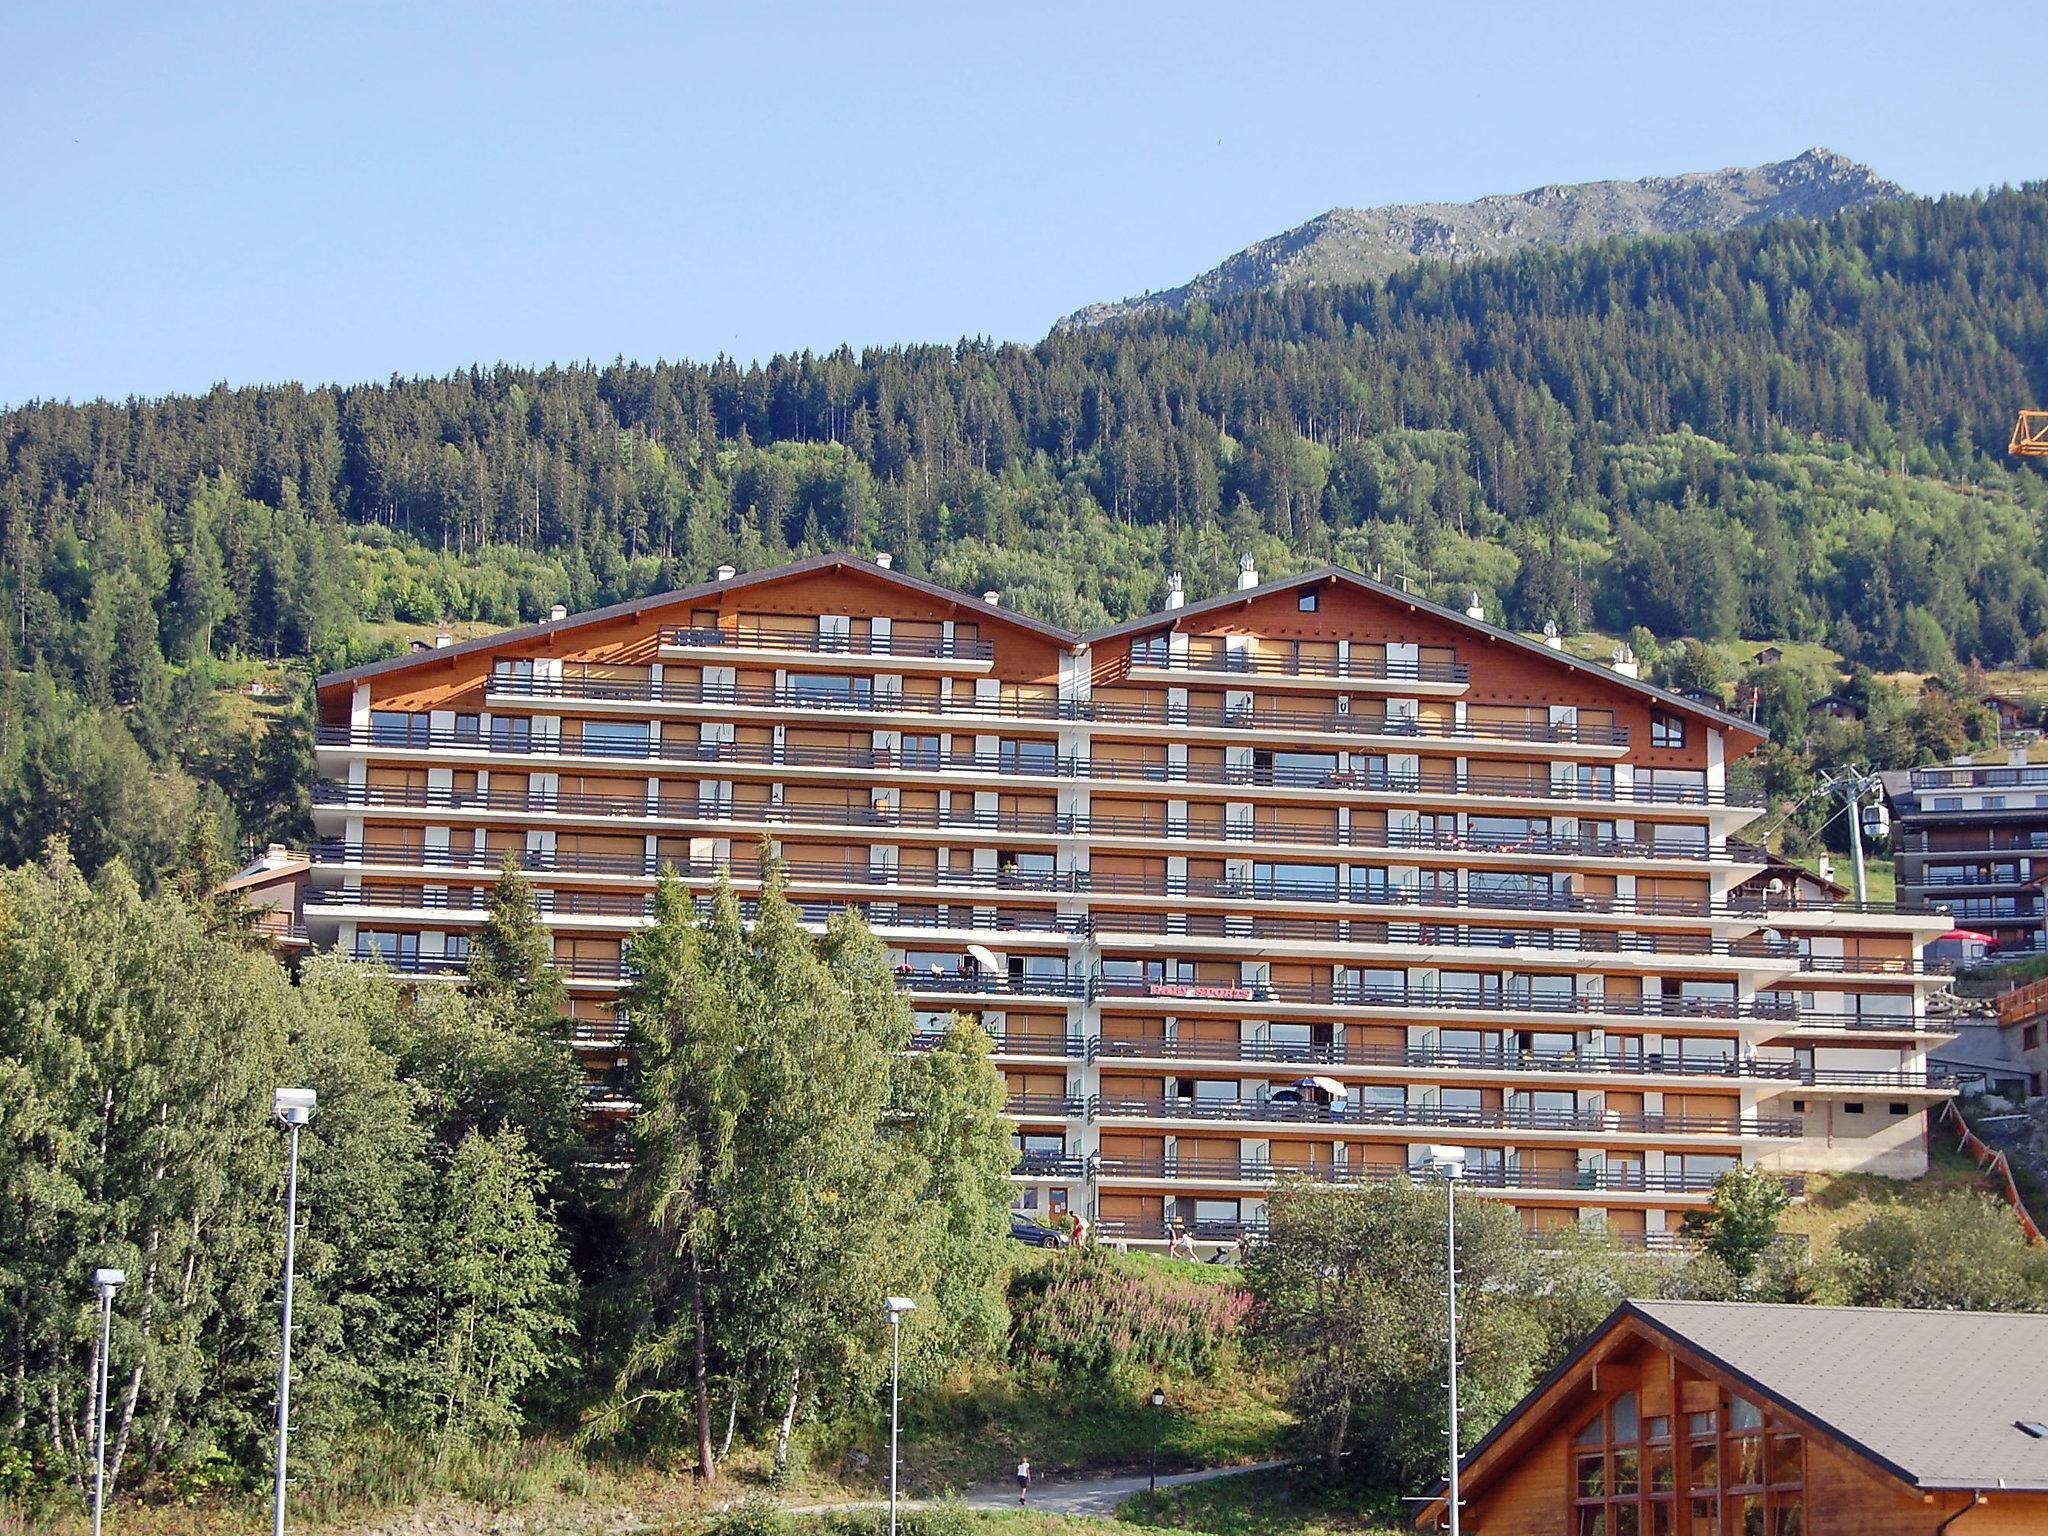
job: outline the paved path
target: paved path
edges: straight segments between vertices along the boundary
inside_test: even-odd
[[[1097,1476],[1048,1482],[1034,1481],[1027,1507],[1062,1514],[1109,1517],[1126,1498],[1149,1488],[1148,1474]],[[1265,1462],[1162,1475],[1157,1480],[1161,1487],[1185,1485],[1293,1465],[1292,1458]],[[969,1490],[963,1501],[968,1508],[982,1510],[1014,1509],[1020,1506],[1014,1481],[1006,1484],[982,1485]],[[795,1506],[789,1513],[808,1514],[851,1508],[885,1508],[887,1501],[868,1501],[852,1504]],[[901,1508],[922,1508],[930,1501],[903,1499],[898,1503]]]
[[[1034,1483],[1027,1507],[1065,1514],[1110,1516],[1127,1497],[1149,1488],[1148,1475],[1139,1474]],[[1212,1468],[1158,1477],[1160,1487],[1197,1483],[1290,1465],[1292,1460],[1278,1460],[1232,1467]],[[1007,1486],[984,1486],[970,1490],[964,1502],[973,1509],[1018,1508],[1014,1481]]]

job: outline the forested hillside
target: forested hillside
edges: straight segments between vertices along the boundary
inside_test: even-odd
[[[1602,245],[1401,273],[1383,283],[1294,289],[1017,346],[968,343],[779,358],[770,363],[498,369],[348,388],[255,388],[128,404],[32,405],[0,415],[0,581],[8,604],[0,717],[0,862],[17,862],[63,831],[88,868],[115,851],[158,862],[194,807],[211,807],[253,839],[302,831],[304,750],[289,703],[224,693],[266,680],[252,661],[342,662],[374,651],[373,621],[507,623],[700,579],[721,559],[748,567],[823,548],[893,551],[901,567],[1076,626],[1155,606],[1176,567],[1196,595],[1223,587],[1243,549],[1273,575],[1332,558],[1464,605],[1467,590],[1518,626],[1825,640],[1855,664],[1923,670],[2018,659],[2048,626],[2041,520],[2048,484],[2002,457],[2014,410],[2048,395],[2048,187],[1874,206],[1827,221]]]

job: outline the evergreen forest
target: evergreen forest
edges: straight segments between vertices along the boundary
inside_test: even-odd
[[[182,827],[204,812],[244,845],[305,836],[304,678],[396,647],[394,624],[504,625],[702,580],[722,560],[750,569],[814,550],[890,551],[901,568],[1078,627],[1153,608],[1177,568],[1195,596],[1222,589],[1247,550],[1270,576],[1333,560],[1532,630],[1554,619],[1569,633],[1823,641],[1855,668],[1938,673],[2024,661],[2048,626],[2043,477],[2004,456],[2014,411],[2048,396],[2048,187],[2033,186],[1690,237],[1623,241],[1460,266],[1422,265],[1381,283],[1297,288],[1012,346],[973,341],[735,361],[491,369],[357,386],[219,388],[201,397],[22,406],[0,415],[0,864],[31,860],[59,832],[88,871],[119,854],[145,882],[169,865]]]

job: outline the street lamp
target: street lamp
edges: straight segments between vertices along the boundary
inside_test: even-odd
[[[1448,1305],[1447,1359],[1449,1464],[1448,1489],[1449,1529],[1452,1536],[1460,1536],[1460,1473],[1457,1318],[1456,1292],[1455,1187],[1465,1170],[1466,1152],[1462,1146],[1432,1145],[1424,1160],[1424,1166],[1443,1178],[1447,1203],[1447,1283]]]
[[[273,1536],[284,1536],[288,1431],[289,1427],[289,1395],[299,1133],[312,1117],[316,1101],[315,1089],[277,1088],[274,1092],[273,1113],[289,1130],[289,1163],[286,1209],[286,1226],[281,1321],[281,1335],[273,1521]]]
[[[1166,1399],[1166,1395],[1162,1386],[1155,1386],[1150,1395],[1151,1406],[1154,1410],[1150,1476],[1149,1489],[1156,1492],[1157,1484],[1157,1463],[1162,1412]]]
[[[105,1469],[106,1409],[108,1390],[112,1303],[116,1292],[125,1282],[125,1273],[120,1269],[100,1268],[93,1271],[92,1280],[100,1305],[101,1317],[101,1335],[96,1388],[95,1473],[93,1492],[93,1536],[100,1536],[103,1508]]]
[[[915,1310],[915,1302],[910,1298],[890,1296],[885,1301],[891,1334],[891,1404],[889,1494],[889,1536],[897,1536],[899,1392],[900,1370],[900,1325],[904,1315]]]

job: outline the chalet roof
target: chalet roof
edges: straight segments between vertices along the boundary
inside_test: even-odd
[[[1850,889],[1809,869],[1762,844],[1731,836],[1727,840],[1729,851],[1739,862],[1764,864],[1764,876],[1754,878],[1767,878],[1774,874],[1795,881],[1804,881],[1820,887],[1837,900],[1850,896]]]
[[[1648,1321],[1918,1487],[1933,1489],[2048,1489],[2048,1442],[2017,1428],[2017,1422],[2048,1423],[2048,1315],[1711,1302],[1643,1301],[1632,1305]]]
[[[322,688],[483,650],[497,648],[638,614],[653,609],[820,571],[844,569],[950,603],[972,605],[978,614],[1069,646],[1078,638],[1067,630],[1010,609],[986,605],[961,592],[843,553],[828,553],[773,567],[619,603],[554,620],[497,632],[453,645],[416,652],[323,675],[316,682]]]
[[[1634,1313],[1776,1403],[1805,1418],[1915,1486],[1932,1489],[2048,1489],[2048,1443],[2016,1427],[2019,1422],[2048,1423],[2048,1315],[1692,1301],[1637,1301],[1620,1310]]]
[[[1790,1414],[1912,1486],[1928,1490],[2048,1491],[2048,1438],[2036,1439],[2017,1424],[2048,1424],[2048,1315],[1752,1303],[1636,1300],[1624,1302],[1461,1459],[1468,1486],[1525,1453],[1531,1437],[1574,1401],[1567,1387],[1630,1335],[1655,1337],[1750,1395]],[[1442,1510],[1445,1486],[1440,1480],[1415,1517],[1420,1526]]]
[[[1764,740],[1767,734],[1755,723],[1716,706],[1653,685],[1501,627],[1339,566],[1326,566],[1133,619],[1092,632],[1082,637],[1091,643],[1181,625],[1186,619],[1207,615],[1272,594],[1312,585],[1337,582],[1428,614],[1453,625],[1599,679],[1604,683],[1646,696],[1670,708],[1704,718],[1717,727]]]

